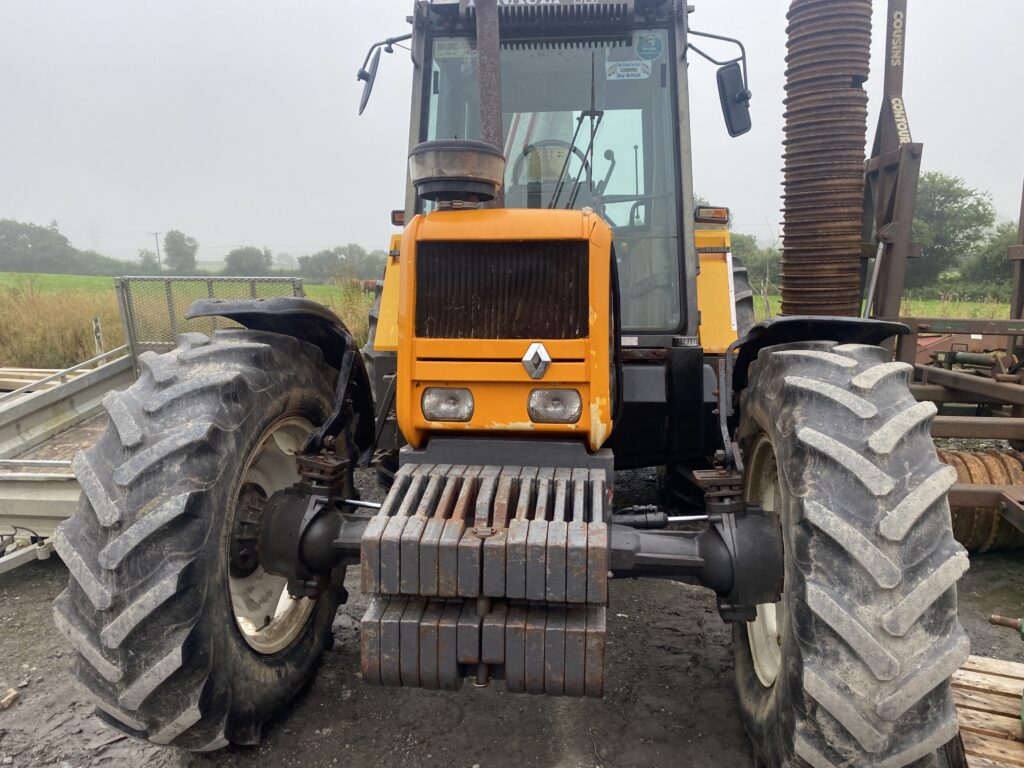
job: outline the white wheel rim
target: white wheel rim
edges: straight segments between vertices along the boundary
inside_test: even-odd
[[[287,592],[287,580],[283,577],[267,573],[258,565],[254,572],[243,578],[229,576],[229,589],[232,611],[242,637],[253,650],[265,655],[278,653],[291,645],[304,629],[316,605],[316,600],[305,598],[293,599]],[[273,424],[263,435],[245,468],[239,489],[249,484],[258,486],[267,496],[292,485],[300,479],[295,456],[314,427],[307,420],[296,417],[286,417]]]
[[[777,679],[781,668],[783,633],[780,616],[784,616],[784,611],[779,609],[781,602],[772,604],[768,603],[756,606],[756,620],[747,623],[747,634],[754,670],[763,687],[771,688]],[[777,465],[773,451],[767,437],[762,436],[755,445],[751,459],[748,463],[748,479],[745,497],[748,502],[760,505],[765,511],[780,514],[781,494]]]

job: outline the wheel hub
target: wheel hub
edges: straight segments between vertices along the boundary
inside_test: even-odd
[[[285,650],[301,635],[314,611],[317,600],[293,597],[287,592],[287,578],[264,571],[256,548],[268,498],[279,490],[292,486],[300,479],[297,455],[314,428],[305,418],[285,416],[270,426],[260,438],[247,463],[242,476],[242,483],[232,511],[231,536],[228,546],[229,598],[238,629],[246,643],[257,653],[272,655]]]
[[[772,687],[777,679],[781,669],[783,634],[780,618],[785,612],[779,610],[782,600],[776,603],[767,603],[756,605],[756,620],[747,623],[747,636],[755,672],[762,685],[767,688]],[[755,445],[748,467],[746,497],[746,502],[758,504],[767,513],[780,515],[781,492],[776,459],[769,440],[762,436]]]

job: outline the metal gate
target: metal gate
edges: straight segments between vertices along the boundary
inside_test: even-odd
[[[134,361],[144,351],[169,352],[175,347],[178,334],[186,332],[197,332],[209,334],[218,329],[240,327],[237,323],[223,318],[207,317],[185,320],[185,314],[195,300],[204,298],[237,299],[273,298],[285,296],[305,297],[302,278],[278,277],[124,277],[115,280],[119,304],[129,351]]]

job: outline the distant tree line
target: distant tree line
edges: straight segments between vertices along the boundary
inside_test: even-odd
[[[1010,301],[1012,265],[1007,258],[1007,248],[1018,239],[1018,223],[1010,221],[999,222],[989,194],[969,186],[962,178],[941,172],[926,172],[920,178],[913,229],[913,240],[921,246],[921,257],[910,259],[906,279],[906,295],[913,298],[937,298],[942,295],[956,295],[963,300],[987,300]],[[753,235],[732,232],[732,250],[746,265],[755,294],[770,295],[779,293],[782,255],[779,241],[763,247]]]
[[[931,172],[921,175],[912,237],[922,247],[922,256],[909,261],[906,282],[907,294],[920,299],[953,294],[968,300],[1009,300],[1012,267],[1006,256],[1007,247],[1017,239],[1017,222],[999,222],[989,194],[969,186],[962,178],[939,172]],[[178,229],[165,233],[160,262],[155,251],[141,250],[137,261],[123,261],[73,247],[54,221],[46,226],[0,219],[0,271],[58,273],[93,275],[157,274],[218,274],[198,269],[199,242]],[[313,283],[347,279],[370,280],[382,277],[387,257],[385,250],[369,251],[353,243],[297,257],[282,253],[275,256],[268,247],[242,246],[227,252],[221,274],[258,276],[276,274],[300,276]],[[779,293],[782,254],[779,242],[762,246],[753,235],[732,232],[733,253],[746,264],[755,294],[765,296]]]
[[[0,222],[0,271],[16,272],[61,273],[88,275],[111,275],[122,274],[129,263],[113,259],[91,251],[85,251],[74,248],[66,237],[61,234],[55,221],[46,226],[26,224],[3,218]]]
[[[117,276],[135,274],[205,275],[218,273],[199,269],[197,258],[201,246],[196,239],[178,230],[170,230],[163,237],[161,254],[149,249],[139,250],[137,260],[117,260],[95,252],[76,249],[60,231],[56,221],[45,226],[2,219],[0,223],[0,272],[23,272]],[[369,251],[356,244],[347,244],[296,258],[288,254],[274,255],[269,248],[246,246],[234,248],[224,256],[223,275],[256,276],[279,274],[300,276],[312,282],[352,279],[367,280],[381,278],[386,262],[386,254],[383,250]]]

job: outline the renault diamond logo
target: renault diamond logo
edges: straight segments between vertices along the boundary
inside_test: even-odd
[[[522,362],[528,374],[534,379],[542,379],[551,364],[551,359],[549,354],[543,344],[539,342],[536,342],[531,344],[523,358]]]

